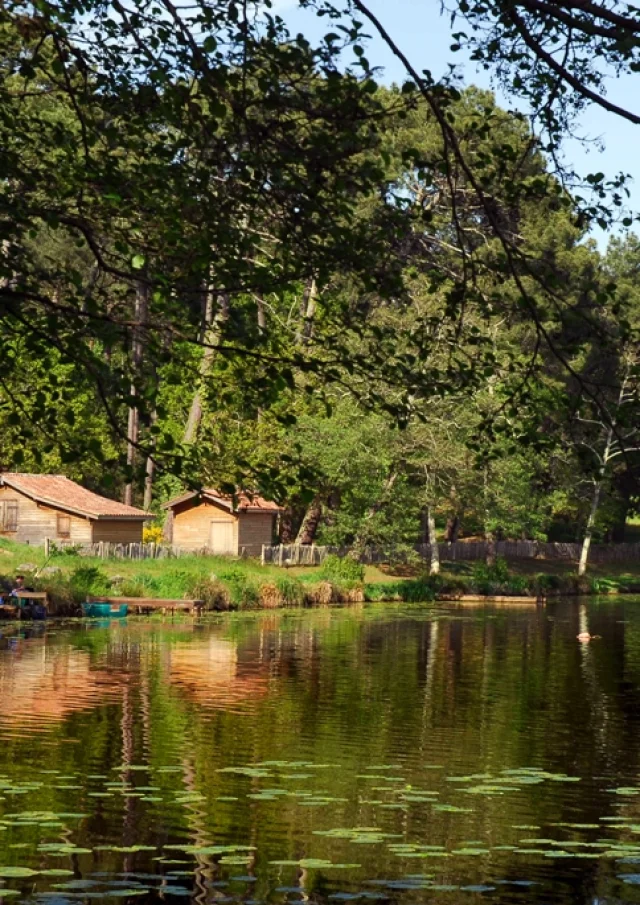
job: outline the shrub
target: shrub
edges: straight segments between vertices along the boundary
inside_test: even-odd
[[[278,588],[275,582],[265,582],[260,585],[259,592],[260,605],[262,608],[269,609],[276,608],[281,605],[281,596]]]
[[[419,578],[412,580],[383,582],[365,585],[364,594],[364,599],[371,602],[379,602],[395,600],[413,603],[430,602],[436,599],[436,582],[431,578]]]
[[[312,606],[325,606],[330,604],[337,599],[336,591],[330,581],[322,581],[311,586],[307,591],[305,597],[305,601]]]
[[[288,576],[277,577],[276,584],[280,597],[280,605],[285,606],[299,606],[303,605],[305,598],[305,586],[298,580]]]
[[[191,592],[194,599],[204,600],[206,610],[228,610],[230,605],[230,595],[229,591],[222,582],[218,580],[215,576],[200,578],[192,587]]]
[[[408,580],[398,583],[397,592],[401,600],[407,602],[422,602],[433,601],[436,595],[434,582],[428,579],[423,578],[419,578],[414,580]]]
[[[126,579],[125,581],[121,582],[117,585],[118,594],[124,597],[134,597],[141,598],[149,595],[145,586],[138,579]]]
[[[108,576],[102,570],[94,566],[79,566],[74,569],[69,576],[68,582],[74,599],[85,600],[88,595],[95,596],[102,594],[108,595],[110,586]]]
[[[164,539],[163,528],[159,525],[151,525],[143,529],[143,543],[153,543],[158,544],[162,543]]]
[[[230,578],[226,574],[224,577],[224,582],[227,586],[231,603],[238,608],[248,608],[257,607],[260,602],[260,589],[258,584],[255,579],[240,570],[236,570],[237,574]]]
[[[346,557],[342,558],[333,554],[326,557],[317,575],[324,580],[333,581],[358,583],[364,580],[365,569],[363,565],[350,557]]]
[[[509,578],[509,570],[507,561],[502,557],[497,557],[494,563],[491,566],[484,562],[475,562],[472,571],[472,579],[474,583],[481,584],[489,583],[492,584],[502,584],[508,582]]]

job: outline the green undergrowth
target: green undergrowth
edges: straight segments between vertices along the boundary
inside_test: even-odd
[[[87,597],[144,597],[177,599],[194,598],[203,600],[208,610],[216,611],[333,605],[362,602],[426,602],[466,595],[496,597],[504,596],[545,597],[572,595],[640,593],[640,572],[634,563],[630,571],[603,575],[597,569],[582,578],[566,570],[566,564],[554,571],[536,571],[537,563],[508,562],[499,558],[492,567],[482,563],[442,563],[441,575],[431,576],[416,569],[413,575],[394,576],[388,567],[386,574],[348,558],[328,557],[320,568],[286,570],[252,560],[235,560],[222,557],[187,556],[177,559],[135,561],[125,560],[102,560],[61,553],[45,561],[43,550],[16,544],[0,539],[0,578],[7,586],[18,570],[25,575],[27,586],[46,591],[60,614],[76,614]],[[556,563],[547,566],[555,570]]]

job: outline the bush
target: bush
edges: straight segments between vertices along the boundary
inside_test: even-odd
[[[68,581],[73,597],[80,602],[86,600],[87,596],[91,596],[108,595],[110,588],[109,578],[102,570],[94,566],[79,566],[74,569],[69,576]]]
[[[322,564],[317,576],[324,580],[342,582],[361,583],[364,579],[365,570],[362,564],[349,557],[342,558],[333,554],[326,557]]]
[[[151,525],[143,529],[143,543],[153,543],[158,544],[162,543],[164,539],[163,528],[159,525]]]
[[[260,588],[257,582],[253,578],[240,570],[236,570],[239,574],[230,579],[226,575],[224,579],[228,589],[231,604],[239,608],[248,608],[257,607],[260,602]]]
[[[478,584],[504,584],[508,582],[510,577],[507,560],[502,557],[497,557],[494,563],[491,566],[484,562],[475,562],[472,571],[472,580]]]
[[[285,606],[299,606],[303,605],[305,598],[305,587],[299,580],[286,576],[276,578],[276,584],[280,599],[280,605]]]
[[[436,580],[429,578],[417,578],[419,579],[390,582],[383,582],[365,585],[364,594],[364,599],[371,602],[381,602],[394,600],[413,603],[432,602],[436,596]]]
[[[331,582],[327,581],[322,581],[312,585],[307,591],[305,597],[305,602],[312,606],[326,606],[337,600],[337,594],[335,589]]]
[[[435,583],[431,580],[423,578],[418,578],[414,580],[407,580],[398,584],[398,593],[401,600],[407,602],[419,602],[434,601],[436,594],[435,587]]]
[[[228,610],[230,605],[230,593],[223,583],[213,576],[200,578],[192,587],[192,595],[194,599],[204,600],[206,610]]]
[[[125,597],[131,597],[142,598],[149,595],[145,586],[138,579],[128,579],[118,584],[117,590],[119,595]]]

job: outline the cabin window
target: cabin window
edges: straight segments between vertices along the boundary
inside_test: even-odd
[[[17,531],[18,523],[18,502],[16,501],[7,500],[0,503],[0,525],[3,532],[13,532]]]
[[[69,516],[59,515],[57,517],[57,536],[61,538],[69,538],[71,533],[71,521]]]

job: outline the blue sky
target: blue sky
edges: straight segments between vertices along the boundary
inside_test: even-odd
[[[474,64],[464,61],[464,55],[451,53],[450,22],[440,15],[440,0],[370,0],[369,6],[418,70],[429,69],[436,78],[446,72],[449,62],[461,64],[465,82],[491,88],[488,74],[477,70]],[[589,140],[586,146],[575,140],[568,141],[564,148],[566,160],[581,174],[602,171],[610,178],[622,171],[637,179],[631,186],[630,206],[634,213],[640,211],[640,181],[638,171],[638,146],[640,130],[631,123],[594,105],[582,115],[579,125],[580,135]],[[327,19],[317,20],[313,12],[298,9],[296,0],[273,0],[274,6],[294,32],[299,30],[311,37],[319,35],[327,26]],[[405,77],[403,68],[380,39],[373,36],[367,54],[370,63],[384,68],[380,79],[386,83],[401,82]],[[640,113],[640,76],[626,76],[608,83],[607,98]],[[594,236],[602,245],[608,238],[599,230]],[[507,107],[506,99],[500,101]]]

